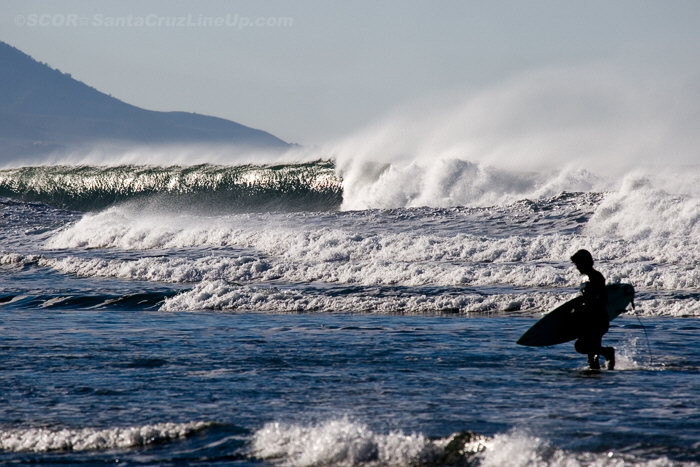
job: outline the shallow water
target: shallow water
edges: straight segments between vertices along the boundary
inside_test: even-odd
[[[12,311],[2,312],[3,383],[0,442],[5,449],[2,461],[103,463],[117,459],[126,464],[213,463],[263,463],[272,452],[279,462],[296,465],[296,457],[313,456],[315,444],[337,446],[322,462],[360,464],[377,460],[349,454],[364,441],[380,445],[393,433],[399,432],[401,441],[393,455],[419,463],[427,450],[424,439],[410,439],[411,435],[439,440],[468,430],[500,442],[487,448],[485,461],[508,450],[530,449],[538,465],[546,465],[552,449],[571,462],[589,455],[612,461],[625,456],[640,463],[700,462],[697,433],[700,429],[700,353],[687,343],[697,334],[697,325],[684,319],[643,318],[653,352],[650,356],[637,318],[619,317],[606,339],[618,348],[617,370],[593,372],[585,369],[585,357],[575,353],[569,344],[550,348],[523,348],[513,343],[536,319],[532,317],[379,316],[336,314],[289,315],[105,311]],[[152,441],[137,438],[118,446],[116,431],[153,426]],[[166,423],[176,424],[183,437],[167,435]],[[270,424],[279,424],[276,436],[269,436]],[[44,427],[43,435],[28,430]],[[294,444],[294,450],[279,447]]]

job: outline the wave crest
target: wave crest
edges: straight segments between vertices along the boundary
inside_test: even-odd
[[[606,450],[602,452],[583,452],[569,451],[552,446],[547,440],[520,430],[515,430],[489,437],[470,432],[460,432],[444,438],[429,438],[420,433],[407,434],[397,431],[386,434],[375,433],[365,425],[342,419],[309,426],[275,423],[270,423],[255,433],[252,445],[252,454],[256,457],[287,467],[307,467],[329,465],[346,467],[367,466],[468,466],[494,467],[506,465],[515,467],[586,466],[601,466],[622,467],[627,465],[664,467],[669,466],[697,466],[696,463],[678,463],[663,456],[651,459],[641,458],[633,454]]]
[[[0,170],[0,196],[27,201],[37,201],[61,208],[82,211],[98,210],[127,201],[146,199],[161,206],[196,209],[204,208],[208,211],[223,212],[329,210],[338,208],[342,201],[342,182],[335,173],[334,163],[325,161],[295,164],[222,166],[218,165],[174,166],[169,167],[126,165],[113,167],[103,166],[41,166]]]
[[[385,435],[375,433],[366,426],[345,420],[335,420],[314,426],[287,425],[278,423],[269,423],[255,434],[252,445],[253,452],[256,457],[267,460],[275,460],[282,465],[292,467],[301,467],[323,465],[353,466],[366,464],[377,465],[394,465],[398,466],[413,465],[440,464],[457,454],[464,458],[484,449],[486,438],[473,433],[461,433],[442,440],[432,440],[421,434],[405,434],[401,432],[395,432]]]

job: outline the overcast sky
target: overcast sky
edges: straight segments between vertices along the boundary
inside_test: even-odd
[[[154,110],[183,110],[221,117],[270,132],[289,142],[314,145],[345,136],[406,105],[417,101],[475,92],[541,69],[611,65],[633,69],[635,74],[678,73],[698,76],[700,49],[700,1],[693,0],[465,1],[206,1],[62,1],[1,0],[0,5],[0,39],[87,84],[131,104]]]

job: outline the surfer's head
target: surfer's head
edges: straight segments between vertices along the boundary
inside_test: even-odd
[[[593,268],[594,261],[590,252],[584,249],[581,249],[571,256],[571,261],[575,264],[579,271],[583,272],[588,271]]]

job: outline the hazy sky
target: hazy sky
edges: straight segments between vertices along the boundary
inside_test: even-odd
[[[541,69],[611,65],[634,70],[634,74],[681,73],[697,76],[700,64],[700,0],[631,1],[596,0],[558,1],[406,1],[160,1],[129,0],[109,1],[0,0],[0,39],[87,84],[136,106],[154,110],[182,110],[221,117],[271,132],[284,140],[313,146],[352,133],[400,107],[418,101],[475,92]]]

